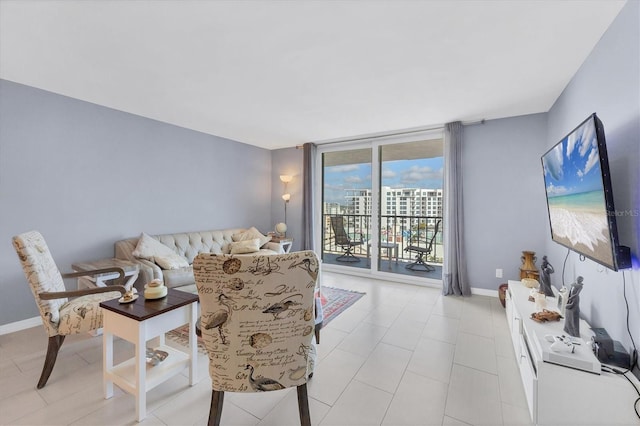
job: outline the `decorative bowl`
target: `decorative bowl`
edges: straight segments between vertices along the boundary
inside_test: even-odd
[[[162,281],[156,279],[145,285],[144,295],[145,299],[158,299],[166,296],[168,292],[167,288]]]

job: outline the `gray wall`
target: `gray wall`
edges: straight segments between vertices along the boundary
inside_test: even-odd
[[[631,343],[626,328],[626,311],[623,292],[623,280],[626,280],[626,293],[629,304],[631,331],[636,343],[640,345],[640,273],[637,257],[639,252],[640,230],[640,37],[640,2],[630,1],[625,6],[548,113],[548,132],[546,150],[556,143],[590,114],[596,112],[602,121],[605,130],[615,206],[622,215],[617,217],[620,242],[630,247],[635,257],[635,269],[623,272],[614,272],[587,260],[582,263],[574,253],[570,255],[567,264],[566,280],[569,284],[578,276],[584,276],[585,286],[581,294],[581,311],[592,326],[605,327],[611,336],[629,348]],[[546,250],[558,271],[567,253],[566,249],[546,238]],[[557,286],[561,277],[555,276]]]
[[[39,315],[11,243],[11,236],[33,229],[39,230],[44,236],[60,269],[68,272],[73,262],[113,256],[113,242],[121,238],[137,236],[143,231],[154,234],[251,226],[264,230],[272,229],[271,208],[271,151],[189,130],[6,81],[0,81],[0,326]],[[67,288],[73,288],[76,283],[68,281]]]
[[[547,233],[544,183],[540,160],[546,138],[546,114],[531,115],[488,121],[484,123],[464,127],[462,159],[464,218],[464,238],[466,246],[467,266],[471,287],[494,290],[508,279],[519,279],[520,258],[523,250],[535,251],[540,259],[545,243],[545,237]],[[503,279],[495,277],[497,268],[504,269]]]

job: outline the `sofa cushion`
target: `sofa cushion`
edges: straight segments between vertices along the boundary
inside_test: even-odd
[[[193,270],[192,266],[182,268],[169,270],[163,270],[163,280],[166,287],[170,288],[174,288],[192,284],[194,284]]]
[[[255,238],[253,239],[240,241],[231,243],[231,254],[241,254],[254,253],[260,250],[260,238]]]
[[[185,258],[176,253],[168,247],[152,237],[145,233],[142,233],[135,250],[131,253],[136,257],[152,261],[154,262],[164,269],[168,269],[168,270],[181,268],[189,266],[189,264]]]
[[[193,232],[156,235],[155,238],[178,254],[186,258],[189,264],[193,264],[193,259],[200,253],[214,253],[216,254],[229,253],[230,249],[230,243],[233,242],[232,235],[245,231],[243,228],[235,228],[226,230]]]
[[[251,228],[243,232],[233,235],[232,238],[234,242],[239,242],[248,240],[259,239],[259,247],[263,246],[267,243],[271,241],[271,236],[265,236],[258,230],[254,227]]]

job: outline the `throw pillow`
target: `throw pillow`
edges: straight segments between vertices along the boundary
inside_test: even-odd
[[[243,232],[233,235],[232,238],[234,242],[247,241],[245,240],[259,239],[259,247],[263,246],[267,243],[271,241],[271,236],[265,236],[258,230],[254,227],[251,228]]]
[[[233,242],[229,245],[231,245],[231,254],[241,254],[254,253],[259,251],[260,247],[260,240],[257,238],[250,240],[245,240],[237,242]]]
[[[188,261],[183,257],[177,254],[171,249],[154,238],[143,232],[135,249],[132,253],[135,257],[149,260],[154,262],[164,269],[177,269],[190,266],[189,265]]]

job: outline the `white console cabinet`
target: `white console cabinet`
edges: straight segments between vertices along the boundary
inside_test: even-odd
[[[506,297],[506,313],[516,357],[533,424],[541,425],[640,425],[640,420],[636,417],[633,407],[637,395],[627,380],[620,376],[610,373],[595,374],[584,370],[598,370],[600,364],[591,349],[590,341],[592,334],[589,325],[582,320],[580,326],[581,337],[586,343],[576,347],[575,353],[563,355],[552,351],[545,335],[563,335],[564,319],[557,322],[537,323],[531,319],[531,314],[536,311],[534,303],[528,300],[530,289],[525,287],[520,281],[509,281]],[[556,299],[547,297],[548,310],[556,310]],[[636,385],[637,380],[628,373]],[[560,364],[574,365],[569,367]],[[551,359],[555,362],[545,361]]]

